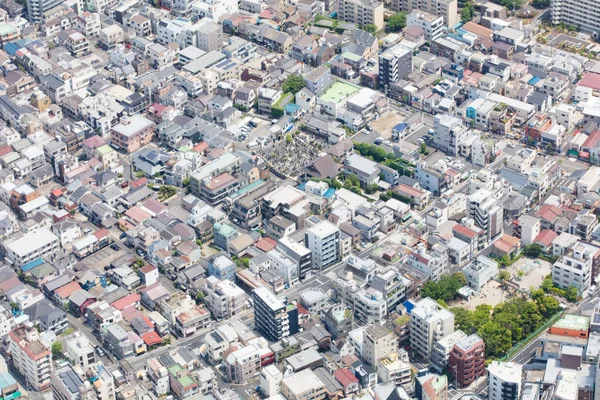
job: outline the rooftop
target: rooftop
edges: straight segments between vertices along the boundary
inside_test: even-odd
[[[339,103],[343,100],[358,92],[360,88],[354,85],[345,82],[337,81],[328,89],[320,95],[320,99],[324,101],[329,102]]]

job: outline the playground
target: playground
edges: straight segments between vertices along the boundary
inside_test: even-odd
[[[552,268],[552,264],[547,261],[539,259],[531,259],[526,257],[522,257],[506,269],[511,275],[511,281],[518,285],[520,289],[528,290],[532,287],[537,288],[542,284],[544,277],[551,274]]]

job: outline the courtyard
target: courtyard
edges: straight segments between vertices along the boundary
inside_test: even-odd
[[[537,288],[542,284],[544,277],[551,274],[552,264],[548,261],[537,259],[534,260],[526,257],[522,257],[506,269],[511,275],[511,281],[519,286],[520,289],[528,290],[532,287]]]

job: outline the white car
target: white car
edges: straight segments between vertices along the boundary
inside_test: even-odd
[[[382,143],[387,146],[390,147],[392,146],[392,143],[388,140],[386,140]]]

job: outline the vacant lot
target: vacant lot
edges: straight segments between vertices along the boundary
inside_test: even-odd
[[[388,112],[375,121],[372,122],[371,125],[374,130],[380,134],[378,135],[386,139],[391,137],[392,128],[403,121],[404,121],[405,117],[397,112]]]

